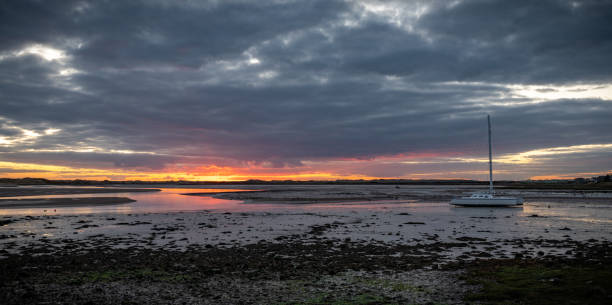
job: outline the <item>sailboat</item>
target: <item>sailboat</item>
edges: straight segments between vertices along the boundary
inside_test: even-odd
[[[492,157],[491,140],[491,125],[490,116],[487,114],[488,130],[489,158],[489,189],[488,193],[476,193],[466,197],[455,198],[451,200],[450,204],[459,206],[482,207],[507,206],[523,205],[523,198],[517,197],[495,196],[493,185]]]

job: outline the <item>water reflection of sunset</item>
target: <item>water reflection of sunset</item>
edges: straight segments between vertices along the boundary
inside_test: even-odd
[[[228,192],[253,191],[246,189],[216,189],[194,188],[163,188],[160,192],[110,193],[88,194],[56,195],[23,196],[15,197],[7,197],[3,199],[29,199],[52,198],[76,198],[99,197],[127,197],[137,201],[125,204],[83,207],[61,207],[57,208],[52,207],[25,208],[23,209],[14,208],[6,209],[0,209],[0,215],[50,215],[73,214],[114,213],[141,213],[160,212],[183,211],[192,211],[212,209],[231,208],[236,206],[240,201],[215,198],[211,196],[188,196],[182,194],[191,193],[215,193]]]
[[[523,211],[525,216],[531,216],[536,215],[545,219],[550,217],[560,220],[565,220],[592,223],[612,223],[612,219],[610,217],[610,205],[606,203],[601,203],[601,204],[590,202],[586,203],[576,202],[532,202],[523,206]]]

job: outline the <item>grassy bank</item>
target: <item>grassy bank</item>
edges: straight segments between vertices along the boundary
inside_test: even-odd
[[[532,304],[536,305],[583,304],[612,304],[612,266],[608,264],[547,263],[536,261],[512,261],[510,262],[489,262],[470,268],[465,277],[468,283],[482,286],[482,290],[466,295],[466,301],[477,301],[487,304]]]

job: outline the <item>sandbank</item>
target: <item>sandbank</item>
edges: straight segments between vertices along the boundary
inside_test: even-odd
[[[44,207],[48,208],[61,207],[75,207],[98,206],[124,204],[136,201],[129,198],[123,197],[85,197],[83,198],[52,198],[30,199],[0,199],[0,209],[23,208]]]

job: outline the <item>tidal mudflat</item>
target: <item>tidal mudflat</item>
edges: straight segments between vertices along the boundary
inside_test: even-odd
[[[448,206],[448,199],[459,194],[474,191],[474,186],[388,186],[384,185],[314,186],[233,186],[181,189],[161,187],[159,193],[116,189],[112,196],[129,198],[135,202],[117,205],[65,207],[0,208],[0,299],[6,304],[33,303],[274,304],[412,304],[511,303],[555,304],[572,303],[608,304],[612,299],[610,280],[612,225],[612,194],[605,191],[579,192],[568,190],[499,190],[526,198],[525,206],[516,208],[461,208]],[[52,198],[66,194],[36,192],[29,199]],[[79,193],[72,198],[108,197],[108,193]]]

